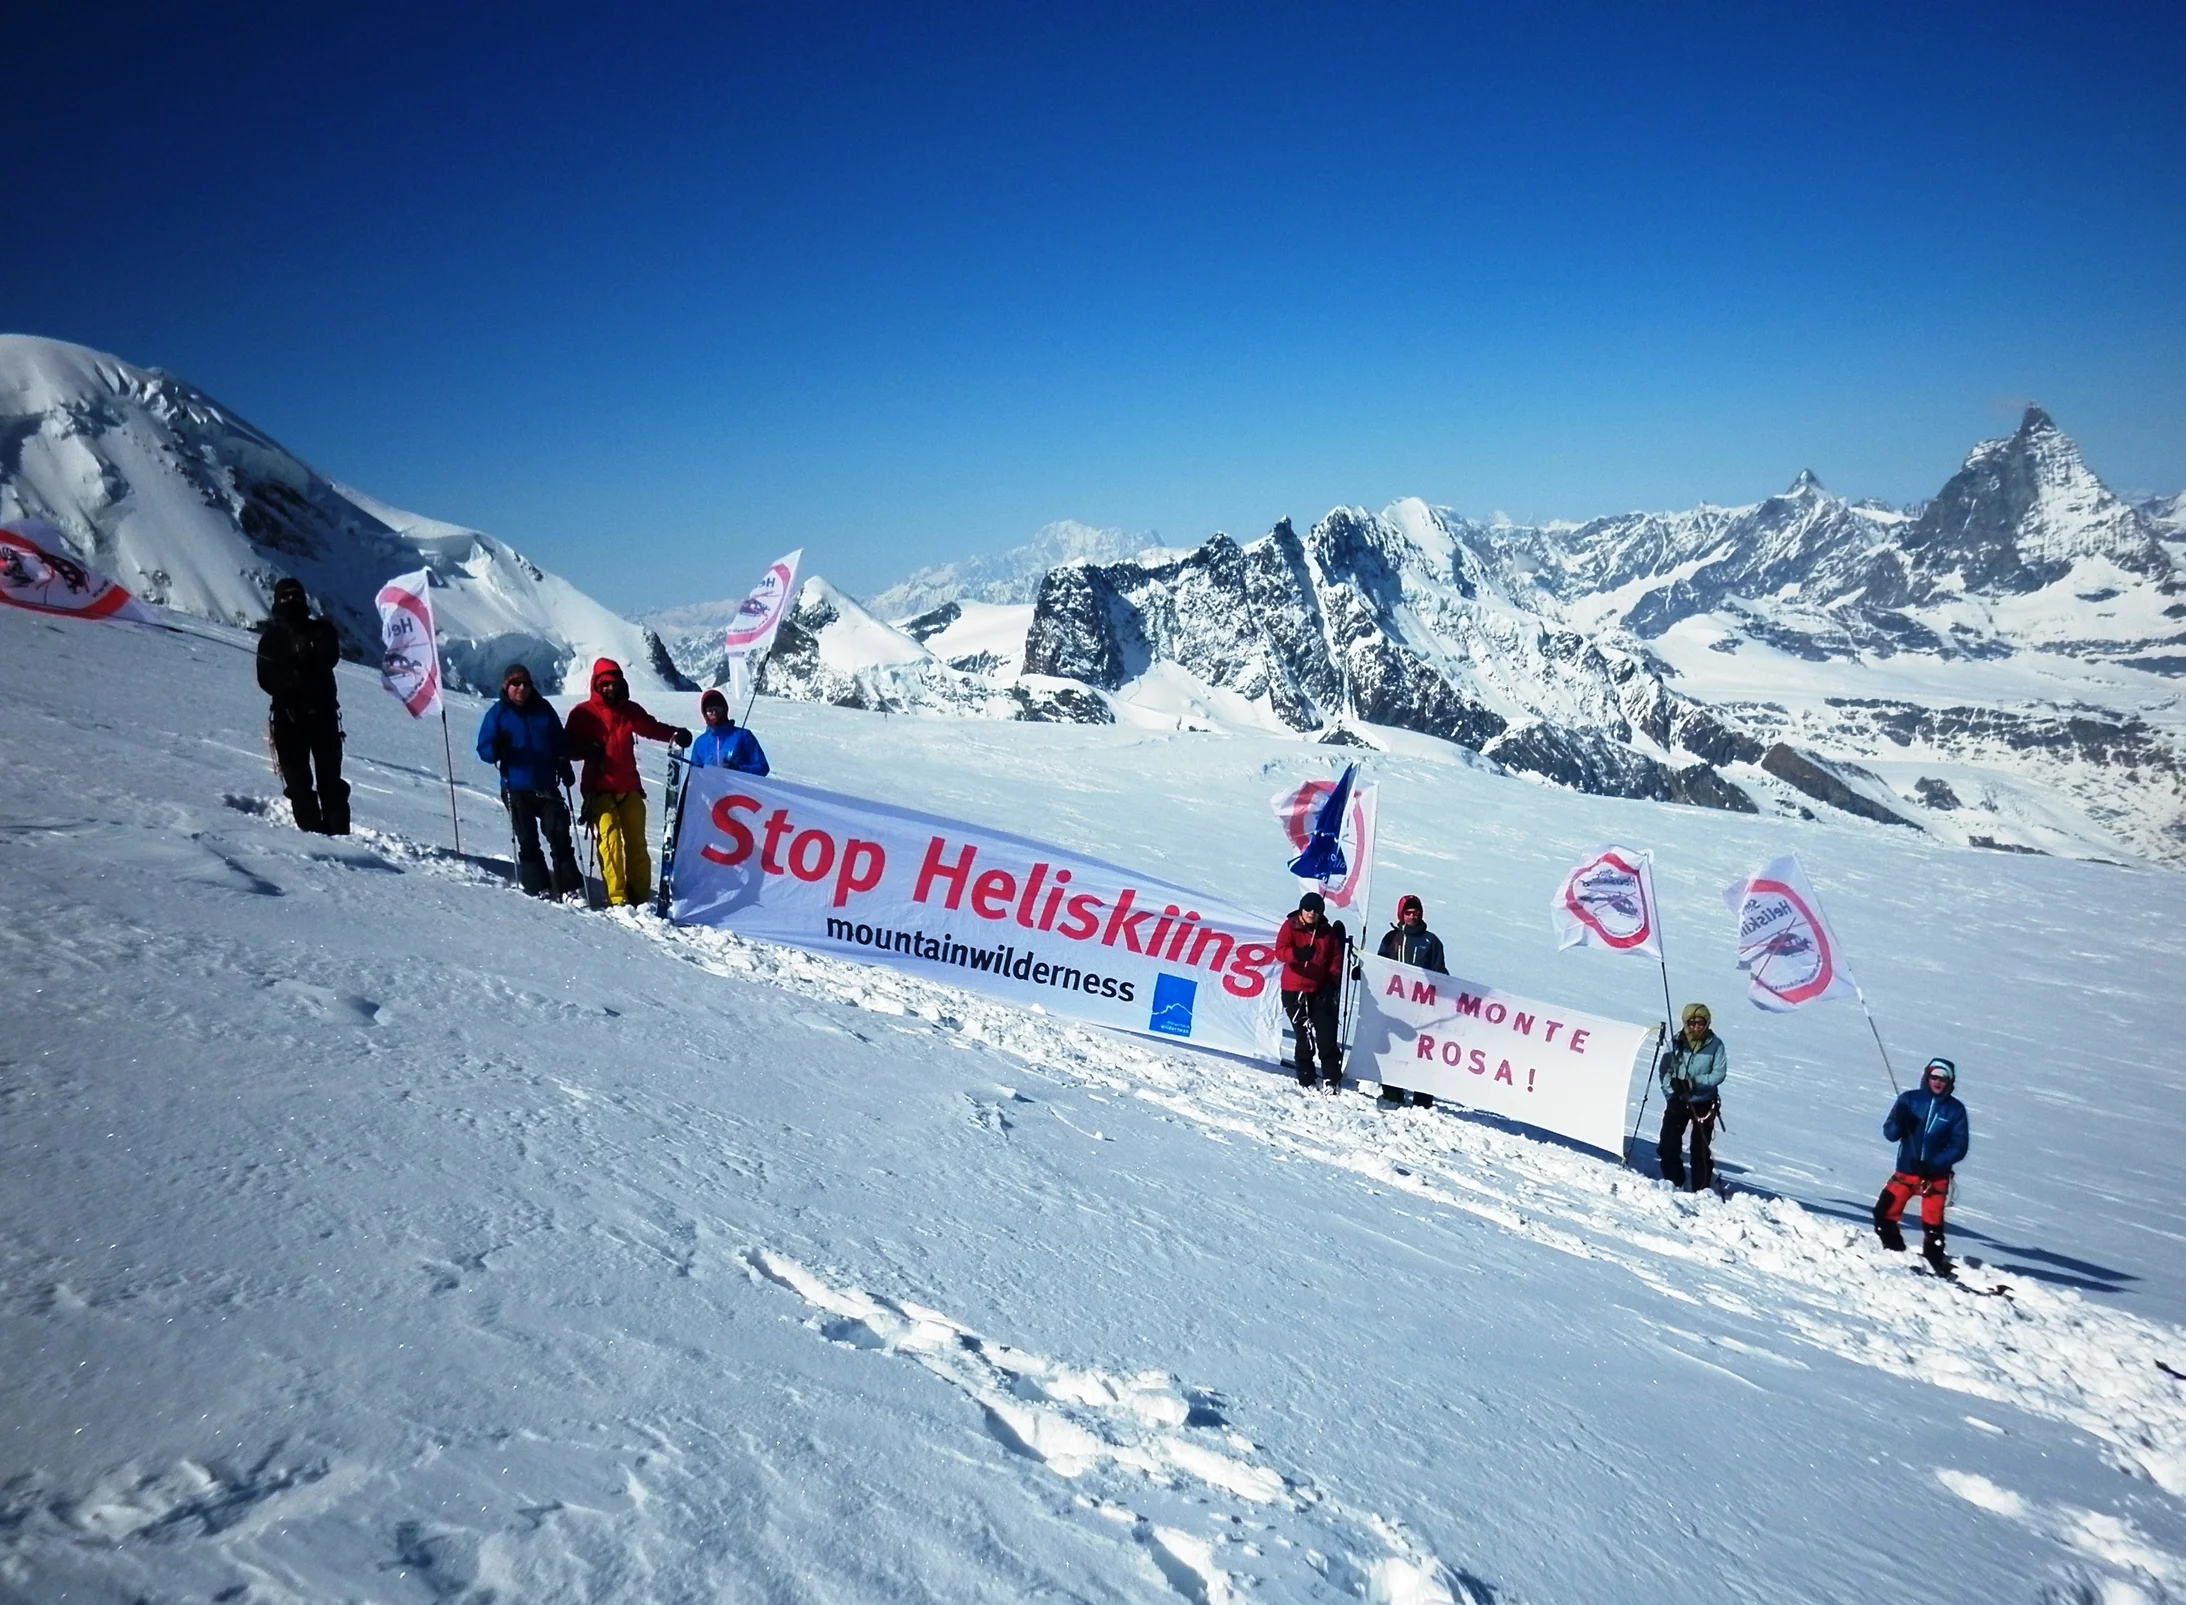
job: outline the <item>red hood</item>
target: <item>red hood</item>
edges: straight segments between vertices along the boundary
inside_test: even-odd
[[[590,689],[595,696],[598,692],[600,681],[609,674],[623,676],[623,671],[619,663],[610,658],[602,657],[595,661],[591,672]]]

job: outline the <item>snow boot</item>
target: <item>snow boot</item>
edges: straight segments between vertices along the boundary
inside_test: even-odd
[[[1882,1245],[1888,1250],[1895,1252],[1903,1252],[1907,1246],[1897,1221],[1889,1213],[1889,1207],[1892,1201],[1890,1192],[1886,1189],[1878,1198],[1873,1210],[1872,1219],[1874,1229]]]
[[[1922,1253],[1932,1271],[1939,1277],[1950,1278],[1955,1277],[1955,1267],[1945,1251],[1945,1234],[1941,1227],[1924,1228]]]
[[[1415,1105],[1422,1109],[1432,1109],[1434,1105],[1434,1099],[1433,1095],[1421,1092],[1417,1092],[1412,1095]]]
[[[1317,1085],[1317,1078],[1310,1068],[1297,1070],[1298,1084],[1304,1089],[1311,1090]]]

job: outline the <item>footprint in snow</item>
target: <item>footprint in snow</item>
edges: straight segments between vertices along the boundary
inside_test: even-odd
[[[322,1019],[346,1020],[361,1025],[369,1025],[375,1022],[382,1006],[376,1001],[306,982],[284,979],[269,983],[269,991],[298,1007],[303,1012]]]

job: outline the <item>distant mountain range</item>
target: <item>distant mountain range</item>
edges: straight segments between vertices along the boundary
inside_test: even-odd
[[[939,715],[1263,731],[1363,749],[1449,741],[1515,773],[1607,795],[1791,815],[1828,811],[1982,847],[2186,864],[2186,494],[2124,500],[2105,487],[2046,413],[2030,408],[2013,434],[1979,444],[1933,500],[1905,508],[1833,497],[1810,472],[1762,503],[1537,525],[1476,521],[1416,500],[1331,511],[1302,534],[1288,519],[1248,543],[1218,533],[1190,550],[1065,522],[1014,551],[921,571],[863,604],[810,576],[761,679],[772,694]],[[246,627],[263,618],[276,577],[301,577],[356,657],[376,656],[375,590],[393,573],[430,568],[450,680],[483,691],[517,658],[554,689],[580,690],[591,657],[613,655],[654,692],[721,679],[720,633],[733,600],[626,621],[489,535],[402,512],[325,477],[183,380],[56,340],[0,336],[0,517],[39,516],[59,528],[81,558],[159,605]]]
[[[274,580],[295,575],[338,629],[347,655],[378,661],[379,629],[373,596],[394,574],[429,568],[446,675],[459,688],[493,691],[506,664],[524,660],[547,689],[581,688],[595,655],[621,659],[637,687],[688,686],[657,639],[487,534],[400,511],[325,477],[202,392],[173,376],[61,341],[0,335],[0,519],[35,516],[57,527],[81,557],[148,601],[188,614],[247,627],[265,618]]]
[[[1470,520],[1415,500],[1332,511],[1302,535],[1287,519],[1248,544],[1218,533],[1195,549],[1120,553],[1139,539],[1073,526],[1026,549],[921,573],[860,605],[817,578],[806,585],[762,683],[769,692],[854,706],[958,715],[1287,731],[1309,740],[1378,747],[1421,735],[1461,744],[1512,770],[1597,793],[1790,815],[1828,809],[1973,845],[2186,863],[2186,529],[2179,495],[2129,504],[2102,485],[2047,414],[2030,407],[2015,433],[1979,444],[1934,499],[1910,508],[1833,497],[1811,472],[1763,503],[1532,526]],[[703,679],[719,673],[717,634],[678,645],[680,666]]]

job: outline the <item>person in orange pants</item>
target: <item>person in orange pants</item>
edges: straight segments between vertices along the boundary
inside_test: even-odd
[[[1956,1067],[1950,1059],[1934,1058],[1924,1068],[1921,1085],[1898,1096],[1882,1129],[1885,1138],[1899,1142],[1898,1166],[1876,1201],[1872,1220],[1884,1248],[1902,1252],[1906,1245],[1898,1224],[1908,1203],[1916,1196],[1921,1200],[1924,1256],[1939,1277],[1956,1274],[1946,1252],[1945,1212],[1953,1171],[1970,1149],[1970,1123],[1964,1105],[1954,1097]]]
[[[602,657],[593,666],[590,698],[570,711],[565,727],[568,753],[582,759],[583,816],[597,834],[601,871],[609,906],[643,905],[651,896],[651,864],[645,841],[646,815],[644,795],[633,745],[638,736],[688,747],[692,738],[688,729],[666,725],[630,699],[626,680],[618,662]]]

